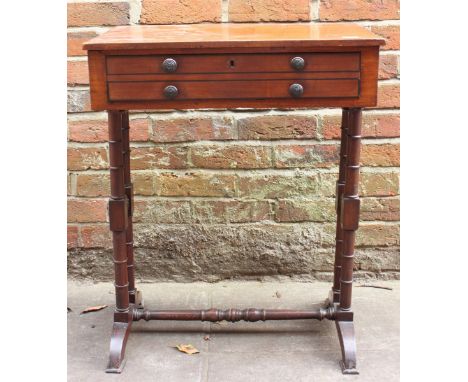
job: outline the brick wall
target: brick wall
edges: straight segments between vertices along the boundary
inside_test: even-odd
[[[200,111],[131,114],[132,166],[136,194],[135,237],[138,276],[143,279],[206,280],[212,281],[231,277],[254,278],[265,276],[282,276],[329,279],[333,261],[334,227],[334,195],[340,115],[337,109],[324,110]],[[80,44],[116,25],[217,22],[331,22],[354,21],[385,37],[387,43],[381,54],[378,108],[364,111],[362,170],[362,221],[357,240],[356,275],[364,277],[398,277],[399,255],[399,0],[134,0],[116,2],[104,1],[68,2],[68,250],[69,275],[74,277],[111,278],[110,235],[107,224],[106,198],[109,191],[106,113],[91,113],[90,106],[86,55]]]

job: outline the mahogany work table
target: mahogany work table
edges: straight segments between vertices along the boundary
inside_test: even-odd
[[[379,50],[384,40],[364,28],[353,24],[284,24],[215,24],[118,27],[87,42],[84,47],[88,52],[92,110],[108,110],[111,194],[108,207],[110,226],[113,236],[116,304],[107,372],[122,372],[125,348],[133,320],[151,320],[252,321],[306,319],[327,319],[335,321],[342,352],[341,368],[344,374],[356,374],[356,348],[351,300],[355,236],[359,221],[360,200],[358,194],[362,108],[376,106]],[[148,310],[143,307],[140,293],[135,286],[132,215],[134,203],[130,169],[129,126],[129,110],[173,109],[268,108],[314,108],[319,107],[342,107],[341,139],[339,169],[336,191],[336,242],[333,286],[327,300],[321,307],[307,310],[268,309]]]

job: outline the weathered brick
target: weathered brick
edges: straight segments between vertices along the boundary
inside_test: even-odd
[[[68,85],[72,86],[77,85],[88,85],[89,81],[88,66],[87,61],[67,61],[67,81]]]
[[[68,166],[68,170],[83,170],[94,169],[92,170],[106,169],[108,168],[107,155],[105,148],[98,148],[82,147],[80,148],[68,148],[67,152]]]
[[[361,158],[361,162],[363,166],[399,166],[400,162],[400,145],[396,143],[394,144],[382,144],[378,145],[374,144],[366,144],[362,145]]]
[[[84,249],[85,248],[112,248],[112,235],[108,225],[106,224],[89,224],[81,226],[81,236]]]
[[[298,173],[293,175],[269,175],[256,174],[248,175],[239,175],[238,184],[239,196],[248,198],[261,199],[288,198],[297,196],[326,195],[334,194],[335,182],[336,180],[334,176],[323,176],[319,174]]]
[[[272,116],[262,116],[242,118],[238,119],[239,139],[257,139],[261,140],[284,139],[312,139],[317,137],[317,121],[316,117],[312,116],[282,115],[276,115]]]
[[[68,249],[75,248],[79,246],[79,235],[78,230],[79,232],[78,226],[71,225],[67,225],[67,247]]]
[[[108,142],[108,126],[106,120],[77,120],[77,121],[68,121],[69,140],[77,142]],[[149,137],[149,119],[145,118],[130,119],[130,141],[140,141],[138,142],[148,141]]]
[[[67,56],[83,56],[87,54],[82,48],[83,43],[97,36],[98,34],[92,31],[85,31],[81,32],[71,32],[67,34]]]
[[[73,193],[73,178],[74,174],[67,173],[67,195],[72,195]]]
[[[339,160],[339,153],[337,145],[329,145],[315,144],[313,145],[280,145],[275,148],[275,166],[278,168],[327,168],[336,165]]]
[[[67,111],[70,113],[91,111],[90,98],[89,90],[79,90],[71,89],[73,90],[68,90],[67,95]]]
[[[143,0],[140,21],[143,24],[177,24],[184,23],[217,22],[221,22],[221,0]]]
[[[377,34],[381,36],[386,39],[386,44],[380,48],[383,50],[400,50],[400,25],[391,25],[383,26],[379,25],[377,26],[371,26],[370,29],[372,32]]]
[[[237,133],[233,125],[232,117],[222,117],[220,118],[179,118],[167,120],[155,120],[152,129],[151,140],[156,143],[165,142],[180,142],[202,140],[229,140],[237,138]]]
[[[76,192],[77,196],[95,197],[104,196],[110,196],[110,180],[108,174],[91,174],[81,173],[76,175]]]
[[[229,21],[234,22],[248,22],[271,21],[310,21],[310,0],[304,0],[229,0]]]
[[[399,246],[399,224],[385,224],[369,222],[362,222],[360,226],[356,236],[356,246],[376,247],[379,246]]]
[[[201,200],[199,201],[193,201],[192,204],[193,218],[195,223],[207,224],[226,223],[240,223],[257,222],[271,220],[273,215],[272,210],[272,204],[268,201],[234,200]]]
[[[180,200],[152,199],[145,198],[143,199],[136,199],[135,201],[134,218],[133,216],[134,222],[138,222],[160,224],[170,224],[191,223],[193,219],[190,205],[190,201],[184,200]]]
[[[399,137],[400,133],[399,129],[400,123],[400,116],[397,114],[369,114],[363,113],[362,124],[362,136],[365,138],[376,138]],[[341,116],[329,116],[325,115],[323,119],[323,137],[326,139],[340,139],[340,134]]]
[[[377,108],[400,108],[400,87],[399,83],[380,83],[378,89],[378,101]]]
[[[392,54],[380,55],[379,68],[379,79],[391,79],[399,77],[399,56]]]
[[[361,198],[361,204],[360,219],[363,221],[398,221],[400,218],[400,200],[396,197],[378,198],[374,198]]]
[[[95,222],[105,222],[106,220],[107,200],[101,199],[83,199],[68,199],[67,208],[68,222],[72,223]]]
[[[128,2],[81,2],[77,3],[67,3],[67,23],[69,27],[92,26],[103,26],[125,25],[129,24],[130,19]]]
[[[336,219],[335,202],[334,198],[318,198],[314,199],[282,199],[278,201],[275,217],[278,222],[293,222],[314,221],[319,222],[332,221]]]
[[[188,148],[180,146],[162,146],[158,147],[142,147],[132,148],[131,153],[131,162],[130,166],[134,170],[161,169],[183,169],[188,167],[187,159],[188,153]]]
[[[209,196],[230,197],[234,196],[235,184],[235,175],[226,175],[195,173],[176,174],[174,173],[160,173],[156,180],[156,184],[158,195],[163,196]]]
[[[320,0],[319,11],[320,20],[325,21],[356,20],[376,20],[399,19],[399,0]]]
[[[399,174],[395,171],[390,172],[377,172],[379,173],[365,172],[361,173],[360,190],[360,194],[363,196],[394,196],[399,194]]]
[[[228,168],[251,169],[272,167],[271,148],[267,146],[233,145],[218,145],[216,146],[200,146],[191,148],[191,157],[192,163],[195,167],[217,169]]]
[[[155,195],[156,193],[155,179],[155,175],[151,173],[144,172],[138,171],[132,171],[132,179],[134,190],[135,195],[141,195],[148,196]]]

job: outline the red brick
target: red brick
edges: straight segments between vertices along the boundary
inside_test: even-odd
[[[72,86],[77,85],[85,85],[89,84],[89,80],[88,69],[87,61],[67,61],[67,81],[68,85]]]
[[[320,0],[319,11],[320,20],[325,21],[354,20],[376,20],[399,19],[400,15],[399,8],[399,0]]]
[[[363,144],[362,147],[361,158],[361,162],[363,166],[399,166],[400,162],[400,144],[382,144],[378,145],[374,144]]]
[[[398,55],[388,54],[386,55],[381,55],[379,65],[379,79],[391,79],[399,77],[399,59]]]
[[[400,104],[400,87],[399,83],[380,83],[378,89],[378,99],[377,108],[399,108]]]
[[[130,19],[128,2],[82,2],[78,3],[67,3],[67,23],[69,27],[92,26],[103,26],[125,25],[129,24]]]
[[[386,44],[380,48],[383,50],[400,50],[400,25],[391,25],[389,26],[371,26],[370,29],[372,32],[377,34],[381,36],[386,39]]]
[[[89,90],[73,90],[75,89],[67,91],[67,112],[71,113],[80,112],[86,112],[91,111],[90,97]]]
[[[92,170],[106,169],[108,168],[107,155],[105,148],[94,148],[86,147],[84,148],[68,148],[67,152],[68,166],[68,170],[83,170],[94,169]]]
[[[130,119],[130,140],[137,142],[145,142],[149,140],[149,129],[150,119],[146,118],[137,118],[135,119]]]
[[[161,173],[156,180],[156,184],[158,195],[163,196],[206,196],[230,197],[234,196],[235,184],[235,175],[221,175],[213,174],[191,173],[182,174],[168,173]]]
[[[387,198],[362,198],[361,200],[360,219],[363,221],[398,221],[400,218],[400,202],[398,198],[389,197]]]
[[[68,249],[72,248],[75,248],[79,246],[79,241],[78,226],[68,225],[67,228],[67,247]]]
[[[317,118],[313,116],[279,115],[274,116],[263,116],[243,118],[238,120],[239,135],[239,139],[256,139],[261,140],[284,139],[312,139],[317,137]]]
[[[108,138],[108,129],[107,120],[80,120],[76,121],[68,121],[69,139],[70,141],[81,142],[107,142]],[[149,119],[145,118],[140,118],[136,119],[130,120],[130,141],[148,141],[149,137]]]
[[[159,169],[183,169],[188,167],[187,160],[188,151],[187,147],[172,146],[172,147],[163,146],[159,147],[146,147],[132,148],[131,153],[131,168],[134,170]]]
[[[310,0],[304,0],[229,0],[229,21],[234,22],[248,22],[271,21],[310,21]]]
[[[191,157],[192,163],[195,167],[202,168],[220,169],[225,168],[253,169],[260,168],[267,168],[272,166],[271,148],[267,146],[235,145],[209,146],[192,147],[191,152]]]
[[[81,142],[104,142],[108,140],[108,134],[107,121],[103,120],[81,120],[77,121],[68,121],[68,135],[70,141]]]
[[[217,22],[221,22],[221,0],[143,0],[140,21],[143,24],[175,24],[186,23]]]
[[[364,113],[362,121],[362,136],[365,138],[376,138],[395,137],[399,137],[399,133],[400,119],[399,115],[391,114],[368,114]],[[340,139],[340,132],[341,116],[324,116],[323,121],[323,137],[326,139]]]
[[[95,222],[106,222],[107,200],[101,199],[69,199],[67,206],[68,222],[72,223]]]
[[[237,133],[234,128],[232,119],[228,117],[223,118],[181,118],[166,120],[156,120],[153,125],[150,139],[155,142],[178,142],[202,140],[229,140],[237,138]]]
[[[112,248],[112,235],[109,228],[108,224],[91,224],[81,226],[81,230],[82,246],[85,248]]]
[[[337,145],[324,145],[316,144],[314,145],[280,145],[275,148],[275,159],[276,161],[275,166],[278,168],[325,168],[335,166],[339,158],[339,154]]]
[[[88,31],[84,32],[71,32],[67,34],[67,56],[83,56],[87,54],[82,48],[83,43],[97,36],[97,32]]]

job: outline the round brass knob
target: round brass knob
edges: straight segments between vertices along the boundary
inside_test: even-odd
[[[295,98],[298,98],[302,96],[304,91],[303,87],[301,84],[295,83],[291,85],[290,84],[289,91],[290,95]]]
[[[168,58],[164,60],[162,64],[162,67],[165,72],[175,72],[177,69],[178,64],[177,63],[175,59],[171,58]]]
[[[291,59],[290,63],[293,68],[298,71],[302,71],[304,69],[305,65],[305,60],[301,57],[295,57]]]
[[[171,85],[164,87],[164,96],[169,99],[173,99],[177,97],[179,92],[176,86]]]

